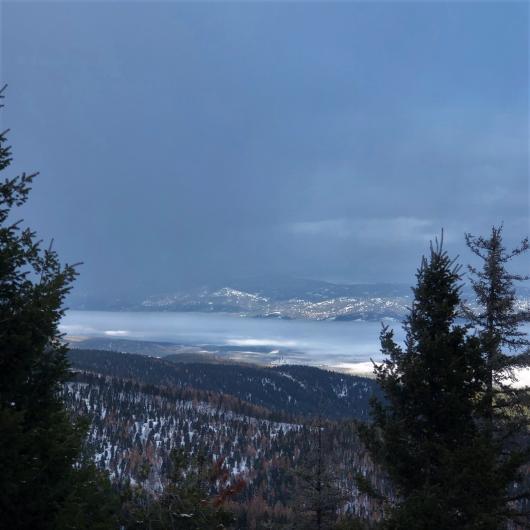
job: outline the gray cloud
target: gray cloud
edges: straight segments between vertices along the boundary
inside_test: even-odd
[[[381,245],[390,242],[429,242],[439,235],[432,221],[410,217],[395,217],[397,218],[379,219],[364,218],[358,219],[333,219],[318,221],[295,222],[287,226],[289,232],[296,236],[308,236],[316,238],[335,238],[356,241],[361,241],[374,245]]]
[[[410,281],[428,239],[444,228],[450,251],[464,255],[463,231],[483,232],[503,220],[512,239],[528,233],[528,6],[524,4],[410,4],[396,3],[280,4],[98,3],[4,3],[2,22],[2,80],[10,84],[8,106],[2,121],[9,126],[18,169],[42,171],[24,217],[46,238],[55,237],[59,249],[69,261],[85,261],[78,288],[97,291],[156,291],[243,275],[280,273],[352,281]]]

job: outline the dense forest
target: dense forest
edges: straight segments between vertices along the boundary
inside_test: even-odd
[[[308,366],[286,365],[269,368],[246,364],[214,364],[191,362],[172,362],[178,355],[161,359],[146,356],[95,350],[70,350],[69,359],[73,368],[138,381],[144,384],[182,388],[189,387],[234,396],[283,415],[302,416],[324,416],[331,419],[353,418],[366,421],[369,417],[369,400],[378,391],[374,381],[367,378],[342,374]]]
[[[320,451],[327,474],[334,470],[330,482],[334,489],[333,503],[338,516],[360,515],[365,519],[377,519],[380,507],[356,488],[356,476],[360,474],[381,481],[359,439],[355,421],[332,422],[323,418],[308,421],[287,422],[271,420],[271,411],[242,401],[232,396],[172,387],[161,388],[88,373],[77,373],[75,379],[65,384],[65,401],[69,409],[77,415],[91,418],[87,441],[87,450],[100,468],[109,472],[113,481],[121,487],[128,486],[140,487],[151,494],[159,494],[167,484],[167,472],[173,449],[183,450],[190,460],[202,453],[209,463],[222,461],[232,480],[241,480],[245,485],[231,501],[231,507],[238,515],[238,528],[260,528],[266,520],[276,527],[300,525],[299,501],[309,488],[305,481],[309,477],[316,478],[313,460]],[[313,508],[308,506],[305,514],[307,527]],[[322,448],[317,449],[320,429]],[[209,494],[218,493],[214,485]]]
[[[325,515],[320,524],[321,528],[350,525],[370,527],[382,519],[385,512],[383,497],[392,498],[395,494],[388,476],[371,457],[362,440],[364,422],[350,419],[334,420],[325,415],[293,416],[289,399],[285,400],[286,412],[282,414],[282,402],[274,402],[274,411],[233,395],[195,388],[187,380],[175,379],[169,370],[173,364],[148,356],[92,351],[75,351],[72,361],[77,370],[89,367],[91,371],[76,371],[64,388],[64,396],[68,409],[76,415],[91,418],[86,449],[99,468],[106,471],[118,488],[134,488],[156,497],[167,487],[172,452],[176,449],[185,452],[187,469],[192,471],[194,459],[203,454],[206,463],[221,462],[231,482],[240,482],[241,488],[225,505],[236,515],[235,528],[313,528],[317,506],[321,507]],[[301,502],[319,481],[319,465],[322,482],[329,490],[324,497],[301,508]],[[198,374],[208,366],[191,363],[186,373]],[[209,484],[209,496],[219,495],[219,484]],[[364,401],[365,412],[355,408],[357,417],[364,417],[371,405]],[[318,377],[320,370],[310,369],[311,376]],[[263,378],[269,370],[256,368]],[[262,397],[254,391],[255,400],[262,404]],[[518,504],[525,510],[528,505],[522,499]],[[530,479],[527,469],[523,482],[528,483]],[[304,368],[284,366],[281,370],[295,369]],[[366,380],[368,386],[373,388],[373,382]],[[372,488],[380,493],[374,496]]]

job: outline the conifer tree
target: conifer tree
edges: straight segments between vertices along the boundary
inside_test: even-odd
[[[210,466],[206,466],[205,455],[201,452],[193,458],[182,449],[172,449],[170,455],[170,463],[166,486],[162,495],[155,499],[141,490],[134,492],[132,500],[129,504],[129,513],[127,528],[133,529],[148,528],[154,530],[199,530],[213,528],[228,528],[234,521],[234,515],[225,508],[225,503],[245,486],[242,480],[231,481],[228,472],[225,468],[223,459],[219,459]],[[214,495],[210,490],[213,486],[218,490]]]
[[[35,233],[15,219],[15,209],[26,203],[35,174],[17,176],[0,181],[0,519],[0,526],[11,529],[62,528],[57,518],[68,503],[70,512],[80,512],[72,503],[74,482],[82,477],[75,465],[79,458],[85,432],[84,422],[73,424],[60,397],[61,385],[68,376],[67,349],[57,328],[64,311],[62,305],[76,275],[75,267],[68,265],[62,266],[53,247],[43,248]],[[0,173],[8,168],[13,160],[5,131],[0,134]],[[0,100],[4,97],[4,88],[0,92]],[[94,485],[94,474],[88,481]],[[68,517],[62,517],[64,522],[72,520]]]
[[[404,325],[406,336],[404,347],[397,344],[390,329],[384,326],[381,335],[382,352],[387,359],[375,367],[375,373],[384,395],[384,402],[375,400],[373,409],[374,425],[363,430],[363,437],[374,458],[388,474],[395,489],[385,526],[394,529],[498,529],[486,504],[490,499],[478,496],[477,491],[484,476],[481,465],[489,450],[474,422],[476,396],[480,394],[485,371],[477,338],[469,335],[466,327],[458,323],[460,300],[460,270],[444,251],[442,242],[431,246],[429,258],[424,258],[418,271],[413,303]]]
[[[482,262],[482,270],[472,266],[468,266],[471,276],[471,282],[476,300],[476,310],[467,308],[466,314],[480,334],[481,347],[486,363],[488,376],[485,397],[488,417],[492,418],[499,406],[494,406],[495,393],[508,391],[514,387],[510,383],[516,382],[516,369],[530,366],[529,341],[526,333],[520,329],[523,322],[530,322],[530,310],[516,308],[517,299],[514,283],[529,280],[529,276],[511,273],[506,269],[506,265],[514,258],[523,254],[529,249],[529,242],[527,238],[522,241],[520,245],[511,251],[507,251],[502,242],[502,227],[493,227],[489,238],[466,234],[466,242],[469,248]]]
[[[329,458],[331,449],[328,431],[329,424],[319,415],[316,420],[309,425],[305,448],[296,471],[298,487],[296,502],[298,517],[294,527],[303,529],[310,528],[321,530],[332,528],[337,519],[338,511],[345,496],[340,489]]]
[[[489,463],[491,471],[500,487],[501,497],[505,503],[505,509],[500,512],[507,518],[512,518],[517,521],[530,517],[530,512],[522,507],[521,501],[530,499],[530,488],[521,481],[520,471],[522,466],[530,463],[530,441],[528,429],[530,418],[530,391],[516,386],[518,369],[530,368],[530,342],[521,326],[530,320],[530,310],[518,308],[514,283],[529,280],[528,276],[513,273],[506,269],[511,260],[524,254],[529,248],[528,239],[524,239],[517,247],[510,251],[505,248],[502,236],[503,228],[493,226],[488,238],[466,234],[466,242],[469,248],[481,261],[481,268],[470,265],[471,283],[475,296],[474,306],[465,308],[466,314],[479,337],[481,349],[486,369],[481,405],[482,426],[490,444],[495,449],[493,457]],[[517,499],[520,503],[508,503],[510,499]],[[515,483],[519,484],[519,488],[514,488]]]

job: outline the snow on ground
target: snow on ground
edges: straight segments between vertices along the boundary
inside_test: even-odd
[[[352,375],[364,376],[369,377],[373,377],[373,363],[370,361],[363,361],[365,362],[349,363],[344,362],[328,367],[335,371],[344,373]]]
[[[369,362],[347,363],[341,363],[331,367],[333,370],[353,375],[357,375],[369,377],[374,377],[373,370],[373,365],[371,361]],[[530,368],[517,370],[516,374],[517,382],[513,383],[516,388],[530,387]]]

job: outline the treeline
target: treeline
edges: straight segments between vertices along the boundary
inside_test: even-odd
[[[369,416],[369,405],[371,397],[378,392],[376,382],[366,378],[333,372],[309,366],[289,365],[274,367],[262,367],[254,365],[234,364],[183,363],[146,356],[97,350],[72,349],[69,353],[69,360],[74,368],[154,385],[158,387],[179,388],[190,388],[212,392],[226,396],[231,395],[238,399],[269,410],[280,415],[315,417],[321,415],[334,419],[350,419],[367,420]]]
[[[530,522],[528,467],[530,456],[530,389],[516,387],[518,370],[529,367],[529,343],[521,325],[530,319],[530,312],[516,308],[514,282],[528,279],[507,269],[509,262],[529,249],[528,239],[509,252],[502,243],[502,227],[493,227],[489,238],[466,236],[467,245],[479,260],[479,266],[468,268],[477,303],[474,310],[467,308],[461,299],[462,272],[459,266],[443,249],[443,239],[434,243],[418,269],[413,303],[404,325],[406,336],[404,346],[395,342],[392,330],[384,327],[381,333],[381,347],[386,359],[375,370],[386,402],[375,400],[373,406],[374,422],[363,428],[363,439],[373,458],[387,474],[394,488],[393,497],[387,497],[365,480],[366,490],[381,500],[385,511],[384,528],[410,530],[431,528],[476,529],[524,528]]]
[[[229,411],[244,416],[280,422],[297,422],[299,417],[280,411],[272,411],[268,409],[243,400],[233,395],[194,388],[190,386],[160,386],[153,384],[146,384],[138,380],[106,375],[104,371],[80,371],[76,369],[72,369],[68,378],[70,382],[99,386],[118,387],[125,393],[150,395],[157,396],[169,402],[181,402],[204,403],[218,412]],[[92,350],[82,350],[84,355],[91,356]],[[131,360],[129,356],[124,360],[124,365],[130,365]],[[93,351],[98,354],[109,353],[115,354],[115,352],[109,352]],[[150,360],[150,358],[141,357],[141,361]],[[121,354],[116,354],[121,361]],[[143,366],[150,364],[142,362]],[[139,357],[135,355],[131,357]]]
[[[300,499],[307,496],[305,481],[317,475],[311,460],[317,452],[321,455],[322,482],[332,486],[335,491],[332,522],[341,517],[359,516],[365,519],[373,519],[372,501],[357,490],[355,477],[360,473],[376,481],[376,470],[359,440],[355,423],[349,422],[338,423],[326,421],[297,424],[281,422],[239,414],[235,409],[219,407],[216,403],[177,400],[172,392],[144,387],[115,379],[84,375],[74,382],[68,382],[65,388],[65,401],[70,411],[91,419],[86,447],[99,467],[108,471],[114,483],[123,487],[133,484],[147,493],[157,495],[165,490],[172,452],[176,450],[182,451],[192,459],[202,454],[208,462],[223,462],[231,481],[242,481],[245,485],[235,498],[231,498],[231,508],[249,528],[259,528],[260,521],[274,520],[276,524],[293,524],[300,517]],[[324,480],[333,469],[333,480]],[[210,494],[219,494],[214,487]]]

